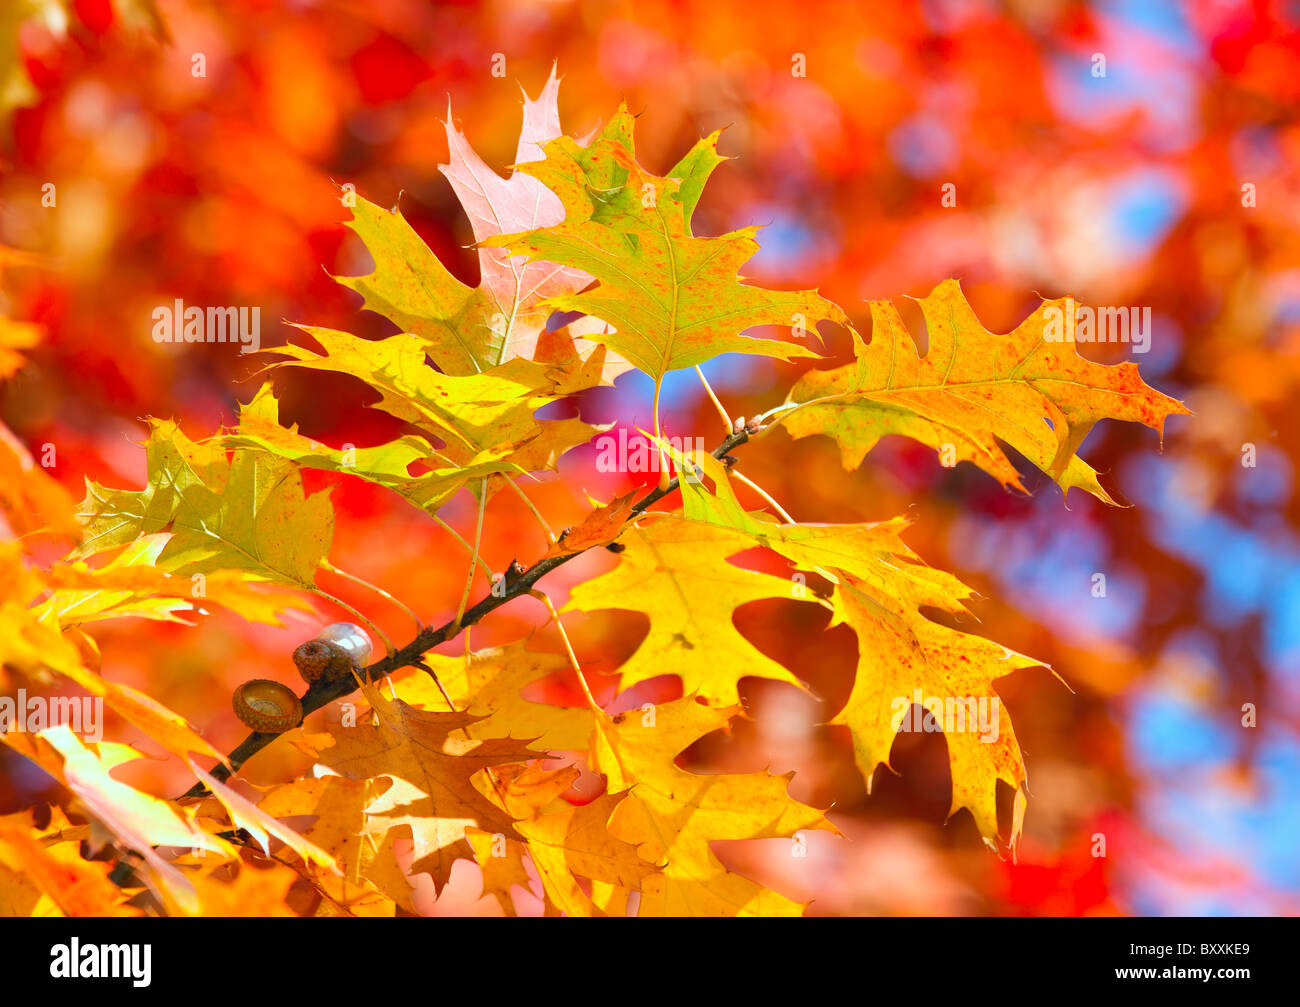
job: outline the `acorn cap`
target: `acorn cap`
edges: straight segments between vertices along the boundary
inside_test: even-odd
[[[260,733],[281,733],[297,726],[303,718],[301,702],[291,689],[275,680],[255,679],[243,683],[234,690],[232,705],[237,717],[247,726]]]
[[[312,640],[299,645],[292,654],[293,660],[301,676],[308,684],[312,684],[326,675],[328,667],[337,657],[335,650],[326,642],[319,640]]]

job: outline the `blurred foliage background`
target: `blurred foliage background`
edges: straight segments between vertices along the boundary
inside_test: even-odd
[[[1163,446],[1147,429],[1102,423],[1081,451],[1125,509],[1110,509],[1026,475],[1029,496],[1010,495],[968,465],[946,470],[924,447],[888,439],[855,474],[843,472],[831,441],[774,436],[745,451],[744,467],[801,521],[875,520],[910,512],[912,547],[980,589],[980,632],[1053,665],[1074,691],[1037,668],[999,683],[1025,754],[1032,798],[1018,864],[986,852],[966,811],[944,824],[951,794],[942,736],[902,735],[867,796],[842,729],[822,726],[846,699],[855,641],[810,607],[763,602],[740,611],[741,629],[825,699],[752,678],[743,692],[755,720],[690,752],[700,768],[796,770],[793,796],[831,811],[848,840],[810,835],[808,858],[791,859],[782,840],[737,844],[723,858],[824,914],[1297,913],[1300,904],[1300,537],[1294,466],[1300,425],[1285,419],[1300,382],[1300,26],[1295,4],[950,0],[795,7],[765,0],[575,0],[465,4],[404,0],[6,0],[0,15],[0,241],[4,315],[40,325],[45,339],[0,389],[0,415],[33,452],[56,446],[55,476],[79,496],[83,476],[130,488],[144,482],[143,416],[176,417],[192,437],[211,434],[257,386],[259,363],[230,346],[153,343],[150,310],[172,303],[261,306],[263,346],[288,340],[281,318],[385,335],[388,329],[330,276],[367,272],[368,255],[342,223],[339,185],[402,211],[460,279],[477,282],[469,224],[441,173],[448,109],[489,164],[506,171],[518,135],[520,88],[535,96],[556,64],[565,130],[583,136],[625,100],[637,114],[640,160],[663,173],[697,137],[725,124],[722,166],[699,206],[697,234],[766,223],[749,276],[782,287],[817,286],[869,328],[864,298],[894,297],[919,334],[921,314],[906,300],[955,275],[989,329],[1007,332],[1043,298],[1073,294],[1082,304],[1151,307],[1151,352],[1134,356],[1149,383],[1185,401],[1195,415],[1170,421]],[[195,626],[109,624],[99,633],[106,675],[151,692],[228,749],[244,736],[227,699],[238,680],[291,675],[287,655],[309,628],[266,629],[216,615]],[[402,598],[431,623],[455,614],[464,558],[422,515],[360,481],[318,474],[340,513],[334,559]],[[396,431],[346,376],[277,376],[285,418],[328,444],[372,445]],[[733,415],[752,415],[778,402],[799,371],[791,366],[722,356],[704,369]],[[533,491],[557,528],[580,517],[585,497],[623,491],[629,477],[597,473],[590,446],[565,457],[562,476]],[[516,497],[502,493],[489,506],[484,553],[495,570],[546,548]],[[633,650],[645,624],[608,615],[573,621],[578,653],[597,670],[612,670]],[[582,399],[585,420],[644,426],[650,412],[650,382],[631,374]],[[719,422],[689,371],[669,375],[666,432],[720,440]],[[540,607],[521,605],[474,631],[475,647],[519,638],[544,619]],[[498,911],[466,871],[431,912]],[[44,784],[1,762],[0,813],[30,802]],[[568,564],[547,583],[553,598],[610,563],[603,555]],[[184,766],[134,763],[132,781],[177,792]],[[245,771],[305,760],[276,745]],[[1129,345],[1081,347],[1105,363],[1129,358]],[[671,697],[676,683],[648,683],[631,700]],[[847,335],[825,333],[834,364],[848,358]],[[374,613],[391,634],[408,634],[400,613]],[[462,502],[443,515],[472,529],[473,511]],[[1258,727],[1242,727],[1244,703],[1256,705]],[[941,205],[944,184],[955,184],[956,207]]]

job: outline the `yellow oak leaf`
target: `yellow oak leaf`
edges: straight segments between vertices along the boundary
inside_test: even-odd
[[[24,862],[24,852],[6,848],[5,840],[0,838],[0,918],[45,917],[63,915],[50,897],[46,895],[31,876],[34,872]],[[90,902],[103,902],[91,896]],[[4,826],[0,823],[0,837]],[[7,863],[15,863],[12,869]]]
[[[555,810],[518,823],[519,831],[525,836],[529,855],[537,869],[548,898],[563,914],[571,916],[602,916],[607,914],[584,893],[577,880],[599,881],[624,889],[638,889],[645,878],[658,872],[660,867],[643,859],[636,844],[611,834],[609,821],[627,795],[607,793],[584,805],[574,805],[559,801]]]
[[[477,717],[463,728],[469,737],[483,740],[508,734],[529,740],[535,747],[549,751],[573,751],[585,749],[593,726],[589,707],[560,707],[525,699],[520,693],[530,685],[570,667],[563,655],[527,649],[527,639],[504,646],[475,652],[467,659],[430,653],[422,659],[433,669],[458,709]],[[446,702],[433,680],[422,670],[397,679],[397,688],[405,703],[431,710],[446,710]]]
[[[516,886],[531,891],[532,877],[527,868],[524,845],[519,841],[507,839],[502,834],[492,834],[471,828],[466,830],[466,839],[470,843],[482,876],[482,896],[495,897],[507,917],[516,917],[518,913],[512,892]]]
[[[607,916],[624,917],[629,916],[630,899],[634,893],[629,889],[594,880],[591,884],[591,900],[604,911]]]
[[[303,862],[303,868],[323,895],[332,902],[339,915],[366,916],[393,916],[396,902],[367,879],[370,866],[383,855],[392,856],[391,844],[379,848],[365,836],[365,808],[389,783],[384,780],[356,780],[333,775],[296,780],[271,790],[257,803],[261,812],[278,819],[312,816],[315,821],[301,830],[301,837],[331,856],[343,873],[337,875],[309,861]]]
[[[292,358],[272,366],[292,366],[349,374],[365,382],[382,396],[374,407],[413,424],[431,436],[447,442],[440,452],[451,464],[462,466],[489,457],[505,457],[543,432],[534,412],[557,397],[557,385],[549,367],[518,357],[485,372],[460,376],[441,373],[426,365],[426,345],[408,333],[369,341],[337,330],[299,326],[323,347],[323,354],[292,343],[269,351]]]
[[[224,763],[227,758],[195,731],[186,719],[147,695],[125,684],[113,682],[93,672],[74,666],[67,666],[56,669],[93,696],[100,698],[113,710],[167,750],[184,758],[193,753],[210,757]]]
[[[927,566],[900,538],[910,521],[902,517],[883,522],[843,525],[780,524],[767,515],[747,513],[740,504],[719,460],[696,452],[690,457],[706,478],[682,483],[685,514],[742,530],[804,571],[819,573],[834,582],[833,608],[836,623],[847,623],[859,637],[859,656],[854,687],[845,707],[831,722],[850,727],[856,762],[870,789],[876,767],[887,761],[896,731],[906,722],[910,730],[912,702],[935,701],[943,706],[934,728],[944,727],[953,783],[953,801],[949,816],[961,807],[969,807],[986,842],[997,849],[996,780],[1002,779],[1017,789],[1010,843],[1014,854],[1026,798],[1022,787],[1025,771],[1009,715],[992,687],[993,679],[1042,662],[1011,652],[993,642],[931,621],[921,613],[926,607],[960,615],[972,591],[952,574]],[[951,704],[955,717],[946,722],[942,712]]]
[[[213,871],[192,877],[200,908],[194,916],[225,918],[297,917],[299,913],[294,912],[286,903],[290,888],[299,880],[299,874],[283,864],[272,863],[256,869],[246,863],[241,864],[235,877],[229,880],[219,879]]]
[[[549,377],[555,382],[557,393],[571,394],[603,384],[611,384],[614,377],[629,370],[631,365],[609,352],[605,346],[592,343],[584,334],[607,331],[608,325],[588,316],[581,316],[566,324],[544,329],[538,336],[532,359],[537,363],[547,365]]]
[[[87,494],[78,512],[85,527],[85,539],[73,556],[83,557],[130,543],[140,536],[168,530],[173,535],[155,562],[166,571],[187,576],[219,570],[240,570],[256,577],[315,591],[314,576],[332,540],[334,516],[327,494],[305,495],[299,470],[292,463],[257,451],[236,451],[228,462],[225,447],[218,442],[195,444],[171,421],[153,420],[147,449],[148,485],[140,491],[110,489],[88,481]]]
[[[998,849],[996,781],[1001,779],[1017,790],[1017,808],[1009,842],[1013,851],[1018,843],[1023,804],[1024,765],[1012,725],[992,682],[1019,669],[1042,665],[1040,661],[1011,651],[992,641],[943,626],[922,616],[914,607],[875,590],[846,574],[834,588],[835,624],[847,624],[858,637],[859,654],[854,687],[844,708],[830,723],[849,725],[854,746],[855,760],[869,787],[877,766],[885,764],[898,729],[943,731],[949,754],[953,792],[949,817],[961,807],[969,808],[987,845]],[[912,703],[925,708],[933,720],[913,716]]]
[[[462,465],[452,463],[425,439],[408,435],[374,447],[336,449],[299,434],[296,425],[287,428],[279,425],[277,404],[270,383],[261,388],[251,402],[242,406],[238,426],[221,441],[231,447],[262,451],[305,467],[350,474],[391,489],[416,507],[433,514],[469,483],[504,472],[527,471],[526,465],[535,455],[548,462],[556,450],[536,447],[545,435],[553,438],[558,432],[546,424],[565,421],[539,421],[542,431],[527,443],[530,456],[523,458],[524,451],[484,451]],[[589,439],[589,432],[564,445],[560,452]],[[428,470],[412,474],[412,465],[426,466]]]
[[[210,603],[224,606],[247,620],[282,626],[279,615],[286,610],[313,611],[312,605],[298,594],[274,589],[251,578],[244,570],[218,570],[195,576],[175,576],[155,566],[171,537],[167,532],[138,537],[103,567],[92,568],[83,562],[57,563],[40,576],[53,591],[49,598],[34,609],[39,615],[52,617],[60,626],[68,627],[105,619],[132,616],[170,621],[181,621],[175,613],[195,609]]]
[[[504,458],[508,464],[489,476],[489,491],[494,492],[504,488],[503,480],[510,478],[516,473],[531,473],[555,470],[560,457],[574,448],[587,443],[597,434],[609,429],[613,424],[589,424],[577,418],[570,417],[562,419],[536,419],[538,432],[509,452]]]
[[[265,853],[270,853],[270,836],[274,836],[305,861],[325,871],[342,876],[342,870],[329,853],[284,824],[230,787],[198,767],[191,761],[190,768],[208,788],[215,799],[225,807],[234,826],[247,832],[262,848]]]
[[[23,567],[17,548],[0,546],[0,574],[8,567],[12,575],[2,579],[13,597],[0,596],[0,656],[8,664],[32,674],[41,667],[49,667],[99,699],[170,752],[184,757],[193,752],[224,762],[226,758],[198,734],[185,719],[152,698],[124,684],[113,682],[85,668],[79,642],[60,633],[60,624],[71,626],[99,619],[132,615],[168,619],[178,609],[189,609],[194,603],[187,599],[195,587],[190,577],[172,577],[151,566],[169,539],[161,534],[143,537],[128,545],[107,566],[92,570],[82,563],[55,564],[48,572]],[[308,608],[296,595],[263,592],[248,585],[241,571],[221,571],[208,578],[209,595],[222,600],[247,617],[262,616],[275,623],[274,612],[286,607]],[[89,723],[83,726],[78,698],[60,697],[50,702],[66,706],[77,729],[90,730]],[[29,604],[45,587],[55,588],[43,603]]]
[[[686,693],[697,692],[713,704],[735,704],[738,700],[737,683],[744,676],[764,677],[803,687],[792,673],[756,649],[735,627],[731,617],[738,606],[757,600],[792,597],[790,581],[740,568],[727,560],[756,545],[751,536],[716,525],[669,516],[658,516],[623,531],[620,541],[625,547],[614,570],[574,587],[564,611],[624,609],[647,614],[651,629],[636,651],[619,669],[623,688],[660,675],[679,675]]]
[[[561,797],[581,774],[576,766],[551,771],[535,765],[502,767],[492,791],[516,819],[516,826],[526,839],[523,843],[484,834],[472,837],[484,878],[484,892],[496,895],[509,915],[515,915],[509,887],[516,885],[527,887],[530,880],[522,859],[525,850],[539,874],[548,911],[571,916],[603,916],[607,913],[586,895],[578,878],[622,888],[638,888],[642,879],[660,868],[641,859],[634,846],[611,835],[608,826],[609,817],[625,796],[606,794],[584,805],[574,805]]]
[[[375,262],[375,270],[362,276],[334,276],[335,280],[362,295],[364,308],[388,318],[403,331],[418,338],[418,344],[444,373],[456,375],[474,374],[491,365],[510,336],[509,316],[502,314],[497,329],[491,325],[498,310],[487,291],[466,286],[453,276],[395,206],[388,211],[358,195],[350,194],[352,218],[347,226],[362,239]]]
[[[843,571],[902,601],[955,613],[965,612],[964,600],[973,592],[954,575],[927,565],[900,537],[913,520],[905,515],[885,521],[848,524],[784,523],[767,514],[746,511],[737,498],[723,463],[706,452],[694,451],[682,455],[666,445],[676,463],[695,467],[703,477],[680,482],[685,517],[742,531],[753,538],[755,545],[762,545],[787,558],[800,570],[817,573],[834,582]],[[808,592],[797,584],[791,592],[795,599],[813,600]]]
[[[524,765],[511,765],[502,767],[496,771],[496,780],[485,792],[497,799],[514,818],[520,820],[530,819],[544,811],[553,811],[564,802],[561,797],[571,789],[582,773],[578,766],[568,766],[558,769],[546,769],[541,761]]]
[[[367,834],[382,837],[393,828],[409,827],[414,845],[413,873],[431,873],[436,891],[448,882],[454,859],[473,855],[465,834],[468,827],[519,838],[509,815],[481,794],[472,781],[475,774],[489,767],[524,761],[541,755],[511,738],[473,740],[462,731],[480,719],[468,713],[428,713],[399,700],[389,700],[369,685],[364,689],[374,717],[360,719],[355,726],[332,728],[335,743],[319,756],[324,765],[352,779],[390,778],[393,785],[367,807]]]
[[[934,448],[948,464],[969,460],[1007,486],[1024,489],[1017,471],[997,441],[1009,444],[1067,491],[1076,485],[1107,503],[1115,503],[1097,481],[1097,473],[1075,454],[1097,421],[1107,418],[1137,422],[1162,431],[1166,416],[1188,413],[1181,403],[1146,385],[1135,364],[1101,365],[1079,355],[1075,349],[1073,308],[1065,318],[1060,338],[1053,338],[1053,312],[1063,312],[1072,299],[1046,301],[1008,335],[995,335],[982,326],[955,280],[946,280],[918,303],[924,315],[929,343],[922,357],[892,301],[871,301],[872,339],[868,345],[853,331],[856,362],[833,370],[808,372],[794,387],[779,420],[795,438],[821,433],[836,439],[845,469],[855,469],[883,435],[901,434]]]
[[[740,709],[709,707],[688,696],[645,712],[637,711],[600,719],[592,750],[592,766],[606,775],[610,791],[631,790],[614,811],[608,827],[613,836],[637,846],[642,860],[664,865],[662,872],[643,879],[639,914],[653,916],[800,915],[802,906],[736,873],[728,871],[710,850],[712,841],[790,837],[807,828],[838,832],[822,812],[793,800],[787,792],[792,773],[778,776],[763,772],[744,774],[695,774],[679,768],[673,759],[705,734],[724,728]]]
[[[569,789],[581,773],[575,765],[552,771],[544,769],[539,761],[526,765],[509,765],[494,769],[494,780],[479,787],[480,791],[499,804],[517,820],[534,817],[542,807],[559,802],[559,796]],[[516,886],[532,892],[533,875],[529,874],[525,843],[498,833],[494,835],[470,828],[466,834],[473,848],[482,876],[482,895],[495,897],[507,917],[518,916],[512,891]],[[543,887],[543,899],[547,915],[558,915],[559,911]]]

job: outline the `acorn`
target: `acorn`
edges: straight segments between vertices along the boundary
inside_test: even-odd
[[[247,726],[260,733],[281,733],[297,726],[304,717],[300,700],[288,687],[276,681],[265,679],[255,679],[243,683],[237,687],[233,695],[232,705],[237,717]]]
[[[292,654],[294,662],[304,680],[310,685],[320,680],[340,679],[364,667],[369,663],[372,651],[372,644],[369,635],[359,626],[347,622],[333,624],[322,630],[315,639],[299,645]]]

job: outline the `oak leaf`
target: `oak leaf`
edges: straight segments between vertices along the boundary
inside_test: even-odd
[[[411,912],[409,888],[404,881],[396,897],[391,897],[368,878],[373,867],[378,874],[379,861],[392,860],[391,867],[397,867],[390,840],[377,847],[366,835],[365,808],[389,783],[384,780],[358,780],[340,776],[328,775],[297,780],[272,789],[257,804],[261,812],[276,819],[313,817],[312,823],[300,829],[301,837],[329,855],[341,870],[336,874],[309,860],[303,862],[302,867],[319,891],[331,901],[339,915],[366,916],[392,916],[398,903]]]
[[[608,544],[620,535],[627,521],[638,492],[633,490],[622,496],[615,498],[608,503],[596,507],[586,515],[580,524],[566,531],[557,542],[550,547],[541,559],[576,554],[597,546]]]
[[[786,358],[817,355],[802,345],[736,334],[760,325],[787,325],[811,330],[821,320],[848,323],[843,310],[814,291],[776,291],[739,281],[738,270],[759,250],[753,226],[710,239],[693,235],[690,221],[702,186],[721,159],[716,153],[719,131],[701,140],[664,178],[648,173],[635,159],[632,136],[634,118],[624,105],[588,146],[563,136],[543,144],[544,160],[517,165],[517,170],[534,176],[558,196],[566,211],[563,223],[480,240],[481,245],[505,249],[532,262],[552,262],[583,271],[600,282],[592,289],[552,296],[544,303],[553,310],[582,312],[609,323],[615,331],[589,335],[660,382],[667,371],[691,367],[728,351]]]
[[[389,319],[403,331],[419,338],[433,363],[447,375],[466,375],[487,371],[514,358],[533,358],[552,310],[543,303],[549,297],[582,289],[592,281],[582,270],[544,261],[523,262],[498,248],[479,245],[480,284],[472,288],[454,278],[396,208],[385,210],[351,193],[352,218],[348,226],[361,238],[376,264],[371,274],[334,279],[361,294],[364,307]],[[497,235],[560,223],[564,210],[556,196],[534,177],[517,169],[504,179],[482,161],[449,114],[445,123],[450,163],[439,166],[467,214],[477,242]],[[557,99],[559,83],[553,71],[537,100],[524,95],[523,120],[515,157],[516,165],[541,158],[540,143],[561,136]],[[628,365],[603,352],[588,386],[610,381]],[[589,349],[582,332],[606,328],[594,319],[583,319],[573,325],[577,345]]]
[[[90,481],[78,514],[85,525],[85,539],[73,556],[84,557],[132,542],[139,536],[170,530],[172,536],[156,563],[169,572],[186,575],[229,569],[311,591],[315,589],[314,576],[332,540],[334,515],[327,493],[306,496],[297,466],[259,451],[236,451],[229,462],[222,444],[191,442],[172,421],[154,420],[147,448],[148,484],[142,491],[108,489]]]
[[[626,795],[607,793],[584,805],[573,805],[561,800],[556,802],[555,810],[518,822],[519,831],[526,837],[529,856],[537,869],[548,898],[565,915],[599,916],[606,913],[584,893],[577,879],[581,878],[627,889],[638,889],[645,879],[658,872],[659,866],[642,859],[635,844],[612,834],[608,823]]]
[[[173,575],[155,565],[171,537],[167,532],[141,536],[101,567],[92,568],[83,562],[57,563],[40,575],[53,593],[34,610],[38,615],[52,618],[65,628],[106,619],[131,616],[182,622],[177,613],[216,603],[247,620],[281,626],[280,614],[288,610],[313,611],[311,604],[296,593],[274,590],[239,570],[217,570],[198,578]]]
[[[462,729],[468,737],[484,740],[510,733],[530,739],[532,746],[549,751],[575,751],[585,749],[593,726],[589,707],[561,707],[528,699],[521,694],[526,688],[569,669],[568,660],[562,655],[528,649],[526,638],[505,646],[474,652],[467,658],[443,656],[432,652],[423,656],[461,712],[477,718]],[[431,710],[446,710],[443,694],[426,672],[417,670],[396,681],[399,694],[407,704]]]
[[[525,761],[540,756],[521,742],[506,738],[472,740],[459,733],[480,719],[469,714],[424,712],[400,700],[389,700],[369,685],[365,690],[374,718],[361,718],[355,726],[333,730],[334,745],[321,752],[320,762],[351,779],[390,778],[394,784],[367,806],[367,834],[381,838],[394,828],[409,827],[414,844],[413,873],[430,873],[437,891],[448,881],[454,860],[473,855],[465,834],[467,827],[519,838],[509,815],[481,794],[472,781],[475,774],[490,767]]]
[[[835,583],[844,571],[902,602],[918,607],[929,606],[958,615],[966,612],[964,601],[972,592],[954,575],[927,565],[901,538],[912,518],[902,516],[884,521],[847,524],[786,523],[766,514],[746,511],[738,500],[722,461],[703,451],[693,451],[683,455],[668,447],[676,464],[695,467],[703,478],[682,480],[683,515],[692,519],[735,529],[751,536],[755,545],[762,545],[790,560],[799,570],[820,574]],[[795,591],[795,598],[813,601],[810,591]]]
[[[992,641],[931,621],[921,610],[930,608],[957,616],[968,615],[965,602],[973,592],[952,574],[928,566],[901,540],[908,519],[847,525],[781,524],[767,515],[746,513],[736,497],[727,474],[718,460],[697,451],[690,456],[715,488],[710,493],[703,481],[686,481],[682,487],[685,514],[745,531],[803,571],[820,574],[833,582],[833,624],[847,623],[858,637],[859,653],[853,688],[845,707],[830,722],[849,726],[857,764],[870,792],[875,770],[888,759],[894,736],[910,713],[913,702],[939,704],[938,715],[930,729],[944,729],[954,793],[949,817],[961,807],[969,808],[986,843],[997,849],[996,783],[1000,778],[1017,790],[1009,846],[1015,852],[1025,800],[1025,770],[1010,718],[992,685],[993,680],[1042,662],[1010,651]]]
[[[88,670],[74,665],[57,668],[59,673],[70,679],[93,696],[101,698],[109,707],[168,751],[184,758],[192,753],[210,757],[224,763],[226,759],[181,716],[146,694],[123,683],[114,682]]]
[[[501,460],[503,470],[514,465],[514,453],[528,450],[530,442],[545,435],[547,421],[538,420],[533,413],[562,395],[553,368],[518,357],[484,372],[461,376],[441,373],[425,364],[425,351],[420,341],[405,333],[373,341],[335,330],[303,327],[324,348],[324,354],[296,345],[277,347],[272,352],[293,358],[273,365],[328,370],[357,377],[382,395],[374,407],[413,424],[431,436],[445,442],[439,455],[452,465],[461,467]]]
[[[608,914],[585,893],[580,877],[590,885],[598,882],[621,888],[638,888],[642,879],[660,868],[640,858],[635,847],[611,835],[608,824],[611,815],[626,795],[608,793],[579,806],[562,798],[581,774],[576,765],[553,771],[536,765],[504,767],[500,772],[493,791],[516,820],[516,826],[525,839],[524,844],[506,839],[504,851],[499,847],[503,838],[481,834],[473,838],[484,876],[484,893],[496,894],[509,915],[514,915],[508,892],[511,885],[527,886],[529,879],[521,855],[526,851],[541,880],[548,915],[593,916]]]
[[[76,845],[48,845],[43,840],[45,831],[35,828],[31,810],[0,817],[0,916],[62,915],[70,917],[141,916],[142,910],[124,904],[131,894],[122,890],[109,879],[111,864],[101,861],[87,861],[80,856]]]
[[[795,406],[778,419],[795,438],[821,433],[835,438],[845,469],[854,470],[883,435],[902,434],[949,455],[952,463],[969,460],[1007,486],[1023,489],[1020,477],[997,441],[1009,444],[1067,491],[1076,485],[1107,503],[1115,503],[1097,481],[1097,472],[1075,454],[1097,421],[1107,418],[1138,422],[1161,431],[1166,416],[1188,412],[1181,403],[1146,385],[1133,362],[1104,366],[1081,357],[1075,349],[1072,306],[1059,342],[1052,339],[1049,311],[1063,311],[1070,299],[1047,301],[1008,335],[995,335],[982,326],[955,280],[946,280],[918,302],[925,317],[929,345],[922,357],[893,303],[887,300],[871,301],[872,339],[868,345],[853,331],[856,362],[833,370],[808,372],[793,388],[788,402]]]
[[[627,528],[619,540],[625,547],[614,570],[575,586],[563,612],[621,609],[645,613],[650,619],[649,633],[619,670],[622,689],[661,675],[678,675],[687,693],[698,693],[711,703],[726,705],[738,702],[737,682],[744,676],[763,677],[803,687],[794,675],[753,646],[734,626],[732,615],[739,606],[754,601],[793,597],[790,581],[738,567],[727,560],[757,545],[750,536],[723,527],[664,515]]]
[[[856,762],[869,786],[877,766],[888,763],[890,749],[904,718],[911,718],[912,703],[924,706],[932,721],[921,720],[922,730],[943,729],[952,777],[952,800],[948,817],[964,806],[970,810],[987,845],[996,850],[999,836],[996,805],[996,780],[1003,780],[1017,791],[1009,845],[1014,852],[1018,843],[1024,802],[1025,768],[1012,725],[992,684],[993,680],[1042,663],[984,638],[954,630],[926,618],[914,609],[875,592],[848,575],[834,588],[835,624],[845,623],[858,635],[859,653],[854,687],[845,706],[830,723],[850,726]]]
[[[708,707],[690,696],[654,707],[652,721],[638,711],[600,718],[592,750],[593,767],[606,775],[610,791],[631,790],[615,811],[608,826],[615,837],[636,845],[643,860],[667,866],[643,880],[639,913],[650,916],[800,915],[802,906],[728,869],[711,852],[712,841],[790,837],[806,829],[837,831],[822,812],[793,800],[787,792],[792,773],[780,777],[764,772],[744,774],[697,774],[678,768],[673,759],[705,734],[724,728],[741,709]]]
[[[178,847],[207,850],[230,860],[236,855],[231,845],[199,828],[190,812],[133,788],[109,775],[112,768],[124,759],[140,756],[125,746],[87,746],[65,723],[31,734],[9,732],[0,736],[0,741],[42,768],[76,796],[73,808],[90,819],[97,843],[110,842],[121,849],[133,851],[141,857],[145,878],[168,911],[190,914],[198,911],[199,903],[194,889],[182,873],[160,855],[155,847]]]
[[[342,871],[329,853],[284,824],[230,787],[189,761],[190,768],[207,787],[212,795],[226,810],[233,825],[248,834],[266,853],[270,853],[270,837],[274,836],[306,862],[322,870],[341,876]]]
[[[502,454],[486,451],[462,465],[452,463],[425,439],[407,435],[374,447],[335,449],[299,434],[296,424],[290,427],[280,426],[274,394],[269,384],[262,387],[251,402],[241,407],[240,420],[233,432],[223,437],[223,443],[234,448],[262,451],[304,467],[350,474],[392,490],[415,506],[433,515],[470,482],[522,468],[514,458],[507,460]],[[424,465],[429,470],[412,474],[413,465]],[[584,431],[576,440],[580,444],[591,436]]]
[[[214,870],[191,876],[200,907],[196,915],[204,917],[225,918],[295,917],[299,916],[285,903],[290,890],[299,879],[299,875],[287,866],[274,862],[259,869],[243,863],[235,877],[229,880],[218,879]]]

